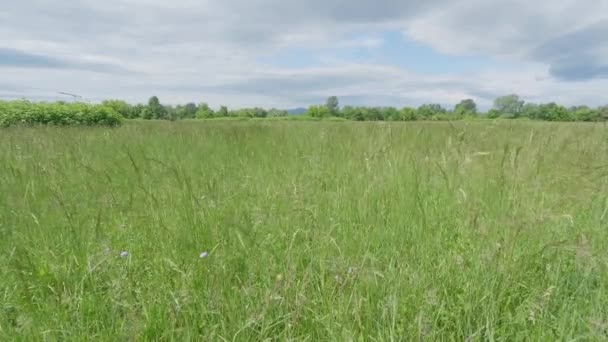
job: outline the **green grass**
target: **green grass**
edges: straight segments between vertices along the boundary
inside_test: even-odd
[[[557,124],[530,122],[390,123],[255,121],[206,121],[202,122],[128,122],[121,128],[9,128],[0,131],[0,340],[202,340],[207,341],[318,340],[606,340],[608,336],[608,128],[600,124]],[[209,252],[209,258],[198,258],[202,251]]]

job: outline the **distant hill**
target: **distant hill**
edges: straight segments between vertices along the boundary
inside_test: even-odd
[[[296,108],[294,109],[288,109],[287,112],[291,115],[301,115],[307,112],[306,108]]]

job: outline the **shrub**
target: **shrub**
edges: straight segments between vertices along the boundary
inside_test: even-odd
[[[327,106],[315,105],[311,105],[307,110],[307,114],[311,117],[316,118],[321,118],[328,117],[332,114],[331,113]]]
[[[37,103],[26,101],[0,101],[0,127],[5,127],[17,125],[37,125],[35,124],[64,126],[71,125],[82,125],[91,126],[95,125],[116,126],[121,124],[122,117],[111,108],[103,105],[94,105],[83,103]]]

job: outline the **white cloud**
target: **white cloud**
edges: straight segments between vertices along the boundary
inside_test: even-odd
[[[606,89],[608,47],[603,37],[608,33],[608,1],[596,0],[551,2],[547,0],[529,1],[438,0],[425,2],[397,0],[316,0],[306,1],[266,0],[184,1],[136,0],[68,0],[59,2],[47,0],[25,0],[8,3],[0,14],[0,71],[3,75],[0,96],[53,97],[57,91],[75,92],[95,100],[112,97],[142,102],[155,93],[165,102],[206,101],[213,105],[286,107],[306,105],[329,95],[337,95],[356,103],[396,105],[417,105],[424,102],[453,103],[470,96],[487,107],[494,96],[514,92],[537,101],[555,100],[566,104],[587,103],[597,106],[603,102],[601,89]],[[307,48],[313,55],[324,49],[381,49],[386,43],[381,35],[384,30],[398,30],[442,52],[458,55],[482,55],[516,64],[516,70],[481,69],[475,74],[450,73],[429,75],[395,67],[318,58],[329,62],[323,67],[276,67],[258,61],[290,48]],[[56,61],[55,68],[19,66],[1,53],[2,48]]]
[[[564,0],[557,2],[552,1],[502,0],[489,1],[479,0],[463,0],[427,12],[407,22],[405,32],[409,36],[430,45],[439,51],[452,54],[480,54],[517,60],[521,62],[532,61],[549,65],[554,76],[565,79],[580,78],[608,77],[608,65],[605,61],[608,57],[606,35],[608,35],[608,2],[601,0]]]

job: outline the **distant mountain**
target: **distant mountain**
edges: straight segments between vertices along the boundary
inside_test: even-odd
[[[301,115],[307,112],[306,108],[296,108],[294,109],[288,109],[287,112],[291,115]]]

